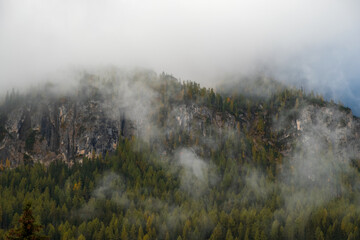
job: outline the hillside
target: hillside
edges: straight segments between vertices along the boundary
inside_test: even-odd
[[[358,239],[360,220],[357,204],[359,198],[360,120],[352,115],[351,110],[339,104],[326,101],[320,96],[283,85],[267,78],[253,79],[230,85],[223,85],[216,90],[205,88],[194,82],[182,82],[170,75],[143,71],[129,73],[115,72],[103,74],[85,73],[75,88],[60,91],[53,85],[49,84],[40,89],[21,94],[13,92],[8,94],[0,110],[0,229],[0,236],[17,222],[23,203],[32,201],[37,221],[45,226],[44,231],[52,239],[269,239]]]

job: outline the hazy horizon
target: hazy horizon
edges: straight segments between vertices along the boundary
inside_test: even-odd
[[[360,110],[358,92],[360,71],[358,67],[360,61],[360,2],[353,0],[288,1],[282,0],[271,2],[261,0],[244,2],[238,1],[166,1],[157,0],[149,1],[84,1],[43,1],[13,1],[0,0],[0,75],[0,87],[3,92],[13,87],[28,86],[66,69],[97,67],[112,65],[127,68],[141,67],[154,70],[159,73],[163,71],[183,80],[193,80],[207,87],[215,86],[224,81],[261,72],[280,81],[303,86],[323,94],[327,97],[342,101],[358,114]]]

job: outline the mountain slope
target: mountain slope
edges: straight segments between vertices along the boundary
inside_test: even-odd
[[[217,90],[202,88],[194,82],[180,82],[170,75],[147,72],[133,73],[85,74],[77,87],[58,94],[49,88],[24,95],[10,94],[2,107],[1,124],[2,164],[0,174],[0,237],[17,222],[22,207],[28,200],[33,202],[35,216],[45,227],[44,231],[52,239],[219,239],[355,239],[359,236],[360,215],[357,203],[360,198],[359,149],[359,120],[346,108],[300,90],[289,88],[268,79],[260,79],[231,88],[224,86]]]
[[[120,137],[130,137],[134,135],[154,144],[165,153],[171,153],[175,148],[175,143],[191,146],[195,144],[205,153],[210,147],[211,142],[222,143],[230,134],[236,134],[237,141],[244,137],[248,133],[254,142],[258,141],[285,154],[290,152],[292,144],[296,137],[316,124],[321,124],[337,133],[344,143],[350,143],[358,151],[357,141],[359,130],[359,121],[351,115],[351,111],[338,105],[326,102],[319,97],[313,97],[298,90],[287,89],[283,86],[272,81],[259,79],[234,88],[224,87],[233,90],[223,90],[222,94],[216,93],[211,89],[200,88],[198,84],[190,82],[181,83],[171,76],[165,75],[157,76],[150,72],[141,72],[124,77],[110,77],[85,74],[76,89],[62,94],[53,94],[51,86],[46,89],[22,95],[13,94],[7,98],[1,109],[1,138],[0,157],[2,164],[7,158],[13,166],[28,161],[48,162],[58,159],[71,163],[84,157],[104,155],[115,150]],[[179,141],[179,135],[184,134],[186,139]]]

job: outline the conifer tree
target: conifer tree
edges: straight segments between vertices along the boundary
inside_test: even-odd
[[[31,205],[30,203],[27,203],[24,208],[23,213],[19,220],[20,226],[16,228],[10,229],[6,236],[5,235],[5,239],[10,240],[22,239],[29,240],[38,240],[47,239],[49,238],[40,233],[42,229],[42,226],[36,223],[35,224],[35,219],[32,214]]]

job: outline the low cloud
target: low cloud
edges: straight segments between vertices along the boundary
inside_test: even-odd
[[[188,148],[184,148],[178,150],[175,156],[177,163],[181,168],[179,175],[181,182],[180,188],[189,194],[194,197],[199,197],[206,193],[218,180],[218,177],[215,171],[215,169],[210,163],[203,160],[195,153],[193,149]]]
[[[356,83],[360,73],[358,68],[360,48],[358,40],[360,36],[359,2],[355,0],[283,1],[271,2],[260,0],[246,2],[232,1],[223,2],[218,0],[172,1],[155,0],[151,1],[134,0],[130,2],[110,0],[102,1],[56,1],[37,0],[33,2],[0,0],[0,63],[2,67],[0,71],[0,88],[3,92],[12,87],[19,87],[33,85],[69,68],[75,69],[114,65],[124,67],[144,67],[160,72],[165,71],[185,80],[190,79],[209,87],[217,85],[226,80],[226,76],[239,76],[262,72],[282,81],[294,83],[356,105],[357,96],[351,90]],[[60,84],[65,79],[59,79]]]

